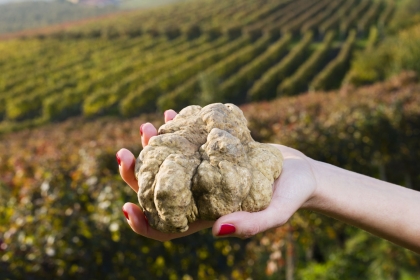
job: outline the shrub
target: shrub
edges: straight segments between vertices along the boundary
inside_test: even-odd
[[[415,72],[420,73],[420,64],[417,62],[420,61],[420,24],[407,30],[400,31],[396,36],[388,38],[381,43],[377,48],[367,50],[361,53],[352,61],[350,71],[346,77],[346,83],[350,83],[356,85],[360,85],[372,83],[376,81],[380,81],[406,70],[417,71]]]

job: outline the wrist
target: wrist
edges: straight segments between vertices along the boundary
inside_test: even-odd
[[[325,191],[324,189],[326,184],[322,184],[323,180],[322,176],[326,174],[326,165],[328,164],[318,161],[317,161],[308,157],[307,159],[310,165],[313,178],[314,182],[315,182],[315,186],[314,190],[312,194],[302,206],[303,210],[304,209],[315,211],[320,210],[325,203],[326,196],[324,195]]]

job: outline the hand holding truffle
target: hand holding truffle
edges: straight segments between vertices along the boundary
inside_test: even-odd
[[[249,237],[266,230],[284,225],[298,209],[308,209],[327,215],[363,229],[414,251],[420,254],[420,218],[420,192],[342,169],[310,158],[295,149],[280,145],[267,145],[254,142],[251,138],[241,111],[234,105],[214,104],[203,108],[196,106],[187,107],[178,115],[172,109],[165,112],[165,124],[158,130],[149,122],[141,126],[143,150],[137,162],[133,154],[124,148],[117,153],[120,174],[124,180],[138,195],[141,207],[127,202],[123,207],[123,211],[131,228],[140,235],[157,240],[164,241],[185,236],[209,227],[215,236],[226,236]]]
[[[240,109],[232,104],[223,105],[219,103],[209,105],[203,108],[199,106],[190,106],[185,108],[172,120],[159,128],[158,135],[150,139],[148,145],[144,148],[136,162],[135,173],[139,187],[138,197],[140,205],[148,220],[151,227],[163,232],[183,232],[187,230],[189,224],[197,220],[215,221],[222,216],[238,211],[255,212],[265,209],[271,201],[274,180],[278,178],[281,171],[283,158],[281,152],[271,145],[258,143],[253,140],[247,127],[247,122]]]
[[[241,110],[233,104],[212,104],[203,108],[196,106],[187,107],[178,114],[171,110],[165,112],[165,125],[159,128],[159,132],[149,123],[142,125],[142,143],[144,148],[137,161],[128,150],[122,149],[116,154],[120,161],[120,172],[123,178],[138,194],[141,209],[136,205],[127,203],[123,208],[134,231],[158,240],[165,240],[183,236],[213,225],[213,231],[215,235],[229,234],[243,237],[251,236],[261,231],[284,224],[289,218],[308,198],[315,188],[312,178],[304,178],[312,175],[306,158],[302,153],[284,146],[257,143],[251,137]],[[307,181],[309,188],[301,189],[290,176],[298,176],[300,182]],[[282,171],[283,163],[283,154],[287,160],[284,165],[301,165],[298,170],[287,169]],[[279,186],[283,180],[289,185]]]

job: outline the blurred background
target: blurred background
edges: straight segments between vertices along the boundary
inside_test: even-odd
[[[240,106],[248,120],[253,137],[258,141],[285,144],[300,150],[312,158],[420,191],[420,2],[416,0],[153,0],[114,0],[30,1],[0,0],[0,279],[357,279],[420,279],[420,256],[341,222],[309,211],[298,211],[284,227],[268,231],[249,239],[215,239],[208,230],[183,238],[162,243],[138,236],[127,225],[121,207],[127,201],[137,203],[137,197],[119,176],[115,153],[124,146],[137,154],[141,151],[138,127],[147,120],[158,126],[163,122],[162,112],[170,108],[178,110],[190,104],[204,105],[215,102],[232,102]]]

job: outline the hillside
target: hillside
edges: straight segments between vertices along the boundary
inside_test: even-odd
[[[40,1],[9,3],[0,5],[0,34],[9,33],[23,30],[43,27],[59,23],[71,21],[75,21],[83,19],[111,13],[119,9],[115,6],[96,7],[75,5],[66,1],[55,0],[53,1]]]
[[[311,212],[300,211],[288,224],[293,230],[292,239],[286,239],[287,227],[277,229],[249,240],[229,239],[213,239],[207,231],[162,244],[136,236],[126,224],[120,209],[125,201],[136,201],[136,195],[125,185],[117,174],[116,151],[122,147],[127,147],[137,154],[141,150],[138,132],[139,125],[147,120],[157,125],[162,123],[161,115],[152,114],[124,121],[109,117],[88,121],[80,117],[30,130],[25,130],[0,136],[0,247],[3,251],[0,261],[1,274],[12,279],[30,275],[35,279],[60,277],[71,278],[125,279],[131,277],[145,279],[180,279],[184,276],[203,279],[267,279],[270,275],[275,279],[284,279],[287,247],[295,246],[295,272],[298,279],[319,279],[327,274],[332,279],[384,279],[391,274],[411,279],[418,279],[419,256],[340,222]],[[242,107],[255,139],[285,144],[299,149],[313,158],[372,176],[417,189],[420,185],[418,144],[420,140],[420,87],[417,76],[407,73],[381,84],[355,90],[350,88],[328,93],[319,92],[278,99],[270,102],[252,103]]]
[[[66,23],[66,25],[73,24],[79,24],[79,20],[95,19],[101,16],[134,9],[141,9],[159,6],[181,1],[183,0],[79,0],[75,0],[69,1],[65,0],[35,1],[19,1],[6,1],[6,3],[0,2],[0,35],[10,34],[20,31],[26,31],[59,24]]]
[[[0,77],[0,131],[9,131],[65,119],[71,116],[95,117],[102,115],[112,115],[129,117],[148,112],[163,111],[169,108],[178,109],[192,103],[204,104],[217,101],[242,103],[298,94],[309,89],[323,90],[337,88],[347,71],[355,50],[371,49],[378,42],[395,9],[394,1],[352,0],[282,0],[240,0],[226,1],[202,0],[176,4],[163,8],[129,13],[57,31],[42,33],[20,39],[0,41],[0,51],[5,55],[0,58],[0,71],[5,74]]]

